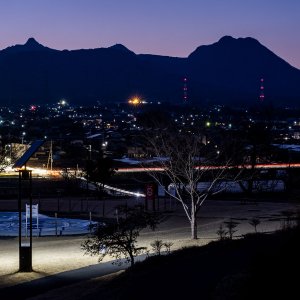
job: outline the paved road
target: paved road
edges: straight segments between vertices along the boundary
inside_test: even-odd
[[[74,270],[67,271],[26,282],[16,285],[0,289],[0,299],[7,299],[7,298],[15,300],[21,300],[36,296],[47,292],[53,289],[55,289],[72,284],[114,273],[120,270],[127,268],[128,264],[118,265],[113,264],[110,262],[104,262],[106,263],[97,264]],[[141,256],[136,260],[143,260],[146,256]]]
[[[97,259],[93,257],[84,256],[80,248],[80,244],[84,236],[63,237],[34,238],[33,243],[33,268],[37,272],[28,276],[18,273],[14,274],[18,266],[18,241],[16,238],[12,239],[0,239],[0,297],[5,293],[18,295],[22,295],[22,299],[28,296],[32,296],[54,288],[110,273],[119,270],[120,267],[115,266],[108,262],[97,264]],[[199,221],[198,232],[199,238],[198,243],[203,244],[213,239],[217,238],[216,232],[220,224],[224,221],[232,218],[239,222],[237,229],[236,236],[241,235],[254,230],[248,223],[250,218],[254,216],[260,218],[261,223],[258,227],[258,231],[270,231],[279,229],[282,223],[282,211],[291,210],[296,210],[300,207],[296,204],[282,203],[274,203],[242,204],[237,201],[209,201],[204,205],[199,214]],[[179,206],[172,213],[166,214],[165,218],[156,231],[144,230],[139,239],[139,244],[148,246],[153,240],[158,239],[174,242],[174,247],[187,246],[191,240],[189,239],[190,233],[190,226]],[[13,287],[4,287],[13,284],[18,284]],[[11,296],[10,299],[18,299]]]

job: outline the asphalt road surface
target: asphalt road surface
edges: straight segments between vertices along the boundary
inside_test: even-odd
[[[108,260],[99,264],[96,257],[84,256],[80,245],[86,236],[62,236],[58,237],[33,237],[33,268],[35,272],[29,273],[18,273],[18,238],[0,238],[0,298],[5,295],[10,295],[10,299],[24,299],[47,291],[51,289],[111,273],[124,268],[113,265]],[[249,203],[243,204],[238,201],[208,201],[202,207],[198,216],[198,245],[205,244],[210,241],[218,238],[216,233],[221,223],[231,218],[239,223],[234,236],[238,237],[246,233],[255,231],[253,227],[248,223],[253,216],[259,218],[261,222],[256,229],[262,232],[270,232],[281,228],[284,221],[283,211],[297,211],[300,207],[294,203],[281,203],[261,202],[257,204]],[[196,243],[190,240],[190,225],[180,206],[174,206],[171,211],[165,214],[163,221],[155,231],[144,230],[139,237],[139,244],[149,247],[150,243],[157,239],[174,243],[173,249]]]

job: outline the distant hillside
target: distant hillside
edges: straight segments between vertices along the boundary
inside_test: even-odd
[[[104,101],[125,102],[130,96],[138,94],[149,101],[166,101],[174,103],[183,103],[183,78],[187,76],[188,98],[190,102],[201,104],[208,103],[235,104],[248,105],[259,101],[260,78],[265,78],[265,102],[271,102],[275,105],[300,105],[300,70],[293,67],[262,45],[256,40],[252,38],[233,38],[226,35],[213,45],[200,46],[186,58],[181,58],[153,55],[137,55],[120,44],[107,48],[72,50],[57,51],[44,46],[31,38],[23,45],[15,45],[0,51],[0,105],[53,103],[64,97],[76,104],[94,103],[98,101]]]

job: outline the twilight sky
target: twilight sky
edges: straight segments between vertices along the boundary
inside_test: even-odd
[[[120,43],[136,53],[147,53],[182,57],[186,57],[198,46],[215,42],[225,35],[230,35],[237,38],[250,36],[257,39],[268,48],[294,66],[300,69],[300,0],[0,0],[0,49],[17,44],[24,44],[29,37],[33,37],[42,44],[51,48],[60,49],[73,49],[107,47],[115,44]]]

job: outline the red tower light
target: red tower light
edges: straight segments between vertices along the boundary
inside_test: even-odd
[[[187,81],[187,77],[184,77],[183,80],[183,99],[185,103],[188,99],[188,92]]]
[[[265,97],[264,92],[264,78],[261,78],[260,81],[260,94],[259,98],[261,102],[263,101]]]

